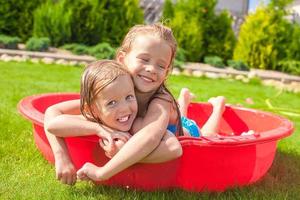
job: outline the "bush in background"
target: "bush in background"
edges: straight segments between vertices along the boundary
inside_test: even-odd
[[[32,51],[47,51],[49,47],[50,43],[50,39],[48,38],[44,38],[46,37],[41,38],[31,37],[26,43],[26,49]]]
[[[300,61],[298,60],[282,60],[284,61],[280,61],[279,64],[281,71],[289,73],[296,75],[300,75]]]
[[[116,0],[102,0],[101,2],[106,10],[104,20],[105,27],[103,30],[105,34],[98,43],[101,42],[107,42],[114,46],[119,46],[123,39],[125,35],[134,24],[140,24],[144,22],[143,11],[139,6],[139,0],[122,0],[124,1]]]
[[[113,59],[115,55],[116,50],[108,43],[101,43],[97,45],[90,48],[88,52],[89,52],[89,55],[91,55],[97,58],[98,59]]]
[[[19,44],[21,41],[22,40],[18,37],[13,37],[4,35],[0,35],[0,48],[15,49],[17,49],[18,42]]]
[[[236,38],[234,33],[232,29],[232,20],[229,13],[227,11],[223,11],[219,14],[211,17],[211,21],[207,23],[207,26],[204,37],[205,38],[204,43],[205,55],[217,55],[225,60],[231,59],[233,55],[233,51],[236,44]]]
[[[288,45],[287,52],[287,59],[290,60],[296,60],[300,61],[300,25],[296,24],[293,24],[293,29],[292,33],[291,40],[290,44]]]
[[[34,22],[33,35],[36,37],[47,37],[51,40],[51,44],[55,46],[61,45],[70,41],[71,39],[71,11],[67,4],[66,0],[61,0],[57,2],[53,2],[52,0],[47,0],[47,2],[43,4],[37,9],[35,10],[34,15]]]
[[[231,25],[231,19],[227,13],[223,12],[218,15],[215,12],[216,0],[212,0],[208,1],[204,0],[179,0],[173,5],[171,0],[166,0],[163,12],[163,21],[166,21],[168,25],[172,28],[176,39],[180,47],[188,50],[186,57],[188,61],[201,61],[205,55],[217,55],[226,59],[231,58],[235,42],[235,37]]]
[[[228,66],[229,66],[237,70],[248,71],[249,69],[249,68],[243,61],[235,60],[228,60],[227,62]]]
[[[98,4],[98,0],[79,0],[73,1],[69,0],[67,5],[71,10],[71,21],[70,19],[71,27],[71,41],[88,45],[97,44],[101,40],[105,34],[106,27],[105,20],[105,13],[108,11],[104,7],[103,2]]]
[[[0,0],[0,33],[7,35],[13,35],[17,36],[23,40],[24,41],[25,41],[32,36],[33,24],[33,12],[38,6],[44,2],[46,1],[44,0]]]
[[[292,25],[283,17],[287,14],[284,8],[285,4],[289,2],[289,0],[278,1],[272,0],[269,6],[262,6],[256,9],[255,13],[249,15],[244,23],[241,28],[237,45],[234,51],[234,60],[241,60],[246,63],[251,67],[263,69],[276,69],[279,61],[287,57],[287,50],[289,45],[291,41],[290,33],[292,32]]]
[[[223,59],[217,56],[206,56],[204,59],[204,63],[208,64],[215,67],[222,68],[225,66],[223,62]]]
[[[68,43],[83,43],[89,45],[94,45],[100,42],[107,42],[115,46],[119,46],[120,43],[124,36],[133,25],[143,22],[143,14],[141,9],[138,5],[138,0],[126,0],[122,1],[118,0],[79,0],[75,1],[69,0],[63,0],[57,1],[47,0],[47,2],[43,4],[35,11],[34,20],[34,36],[43,37],[49,37],[54,46],[59,46]]]
[[[177,48],[175,59],[173,65],[173,67],[177,68],[181,70],[183,69],[183,66],[186,61],[186,54],[187,54],[186,50],[185,50],[181,48]]]
[[[62,48],[70,51],[75,54],[79,55],[83,55],[84,54],[93,56],[97,58],[98,59],[114,59],[115,55],[116,49],[112,47],[109,43],[100,43],[94,46],[87,46],[87,45],[72,43],[74,44],[67,44],[61,47]]]
[[[75,54],[80,55],[87,54],[89,53],[89,49],[88,46],[81,44],[71,43],[73,44],[67,44],[62,46],[61,48],[62,48],[66,50],[70,51]]]

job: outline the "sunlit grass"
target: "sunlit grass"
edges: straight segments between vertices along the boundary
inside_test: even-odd
[[[78,92],[80,76],[82,68],[53,65],[8,62],[10,63],[0,62],[0,95],[1,99],[0,106],[0,199],[150,199],[251,199],[299,199],[300,189],[300,136],[298,128],[300,127],[300,118],[287,116],[294,123],[296,130],[292,136],[279,142],[278,149],[273,165],[265,177],[259,182],[250,186],[232,189],[221,193],[190,193],[179,190],[146,192],[110,187],[94,186],[88,183],[79,183],[72,187],[63,185],[56,181],[53,166],[47,163],[39,153],[34,144],[31,124],[20,116],[17,112],[16,105],[21,98],[35,94],[53,92]],[[281,107],[300,111],[300,95],[286,92],[279,93],[276,89],[262,86],[256,82],[248,84],[233,80],[215,80],[204,78],[197,78],[182,76],[172,76],[167,83],[176,97],[182,87],[188,87],[196,96],[195,101],[207,101],[210,96],[225,95],[229,104],[239,104],[244,106],[267,111],[271,111],[265,103],[268,98],[274,107]],[[250,97],[255,104],[249,104],[244,100]]]

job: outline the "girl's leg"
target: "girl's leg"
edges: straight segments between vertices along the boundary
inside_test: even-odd
[[[182,88],[178,99],[179,109],[182,117],[187,117],[187,113],[188,107],[191,101],[194,97],[194,95],[190,92],[188,88]],[[191,134],[183,125],[183,132],[185,136],[191,136]],[[198,133],[200,133],[200,130],[197,126],[198,130]]]
[[[182,116],[186,117],[187,116],[187,112],[188,106],[191,101],[191,100],[194,96],[189,90],[188,88],[182,88],[178,99],[179,108],[181,115]]]
[[[210,136],[218,134],[219,132],[220,120],[221,122],[222,115],[225,109],[225,97],[221,96],[217,96],[219,97],[214,97],[209,99],[208,102],[212,104],[213,109],[212,113],[205,124],[204,125],[201,129],[201,132],[203,136]]]

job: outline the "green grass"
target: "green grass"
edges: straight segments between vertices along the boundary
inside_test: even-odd
[[[33,141],[31,124],[20,116],[17,111],[16,106],[21,98],[35,94],[51,92],[74,92],[79,91],[79,81],[82,68],[54,65],[32,64],[28,63],[0,62],[0,137],[0,199],[152,199],[242,199],[299,199],[300,189],[300,136],[298,128],[300,127],[300,118],[287,116],[294,123],[296,130],[292,136],[279,142],[276,156],[271,168],[265,177],[257,183],[250,186],[228,190],[222,193],[191,193],[178,190],[150,192],[146,192],[110,187],[94,186],[88,183],[79,183],[72,187],[61,184],[55,180],[54,168],[44,160],[36,148]],[[300,112],[300,94],[296,94],[285,92],[280,93],[271,87],[264,87],[257,83],[244,84],[238,81],[222,80],[214,80],[203,78],[194,78],[183,76],[170,77],[168,85],[177,96],[181,87],[189,87],[197,96],[196,101],[206,101],[210,96],[222,95],[226,96],[229,103],[234,104],[241,104],[248,107],[269,111],[265,102],[268,98],[275,107],[282,107]],[[253,105],[246,104],[245,99],[250,97],[254,101]]]

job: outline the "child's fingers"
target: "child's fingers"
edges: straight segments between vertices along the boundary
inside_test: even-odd
[[[84,175],[80,175],[80,176],[77,175],[78,180],[84,181],[88,181],[91,180],[88,176]]]
[[[113,142],[114,144],[113,138],[111,134],[107,134],[105,138],[102,138],[103,143],[108,146],[110,146],[111,149],[113,145]]]
[[[100,146],[102,147],[104,151],[109,152],[114,151],[116,147],[115,144],[114,140],[112,143],[113,144],[110,144],[106,141],[102,139],[100,139],[99,142]]]
[[[116,134],[113,136],[113,140],[116,141],[120,140],[124,142],[127,142],[130,138],[128,135]]]
[[[88,177],[87,176],[85,172],[85,170],[86,169],[82,168],[78,170],[76,174],[78,179],[81,180],[87,180]]]

